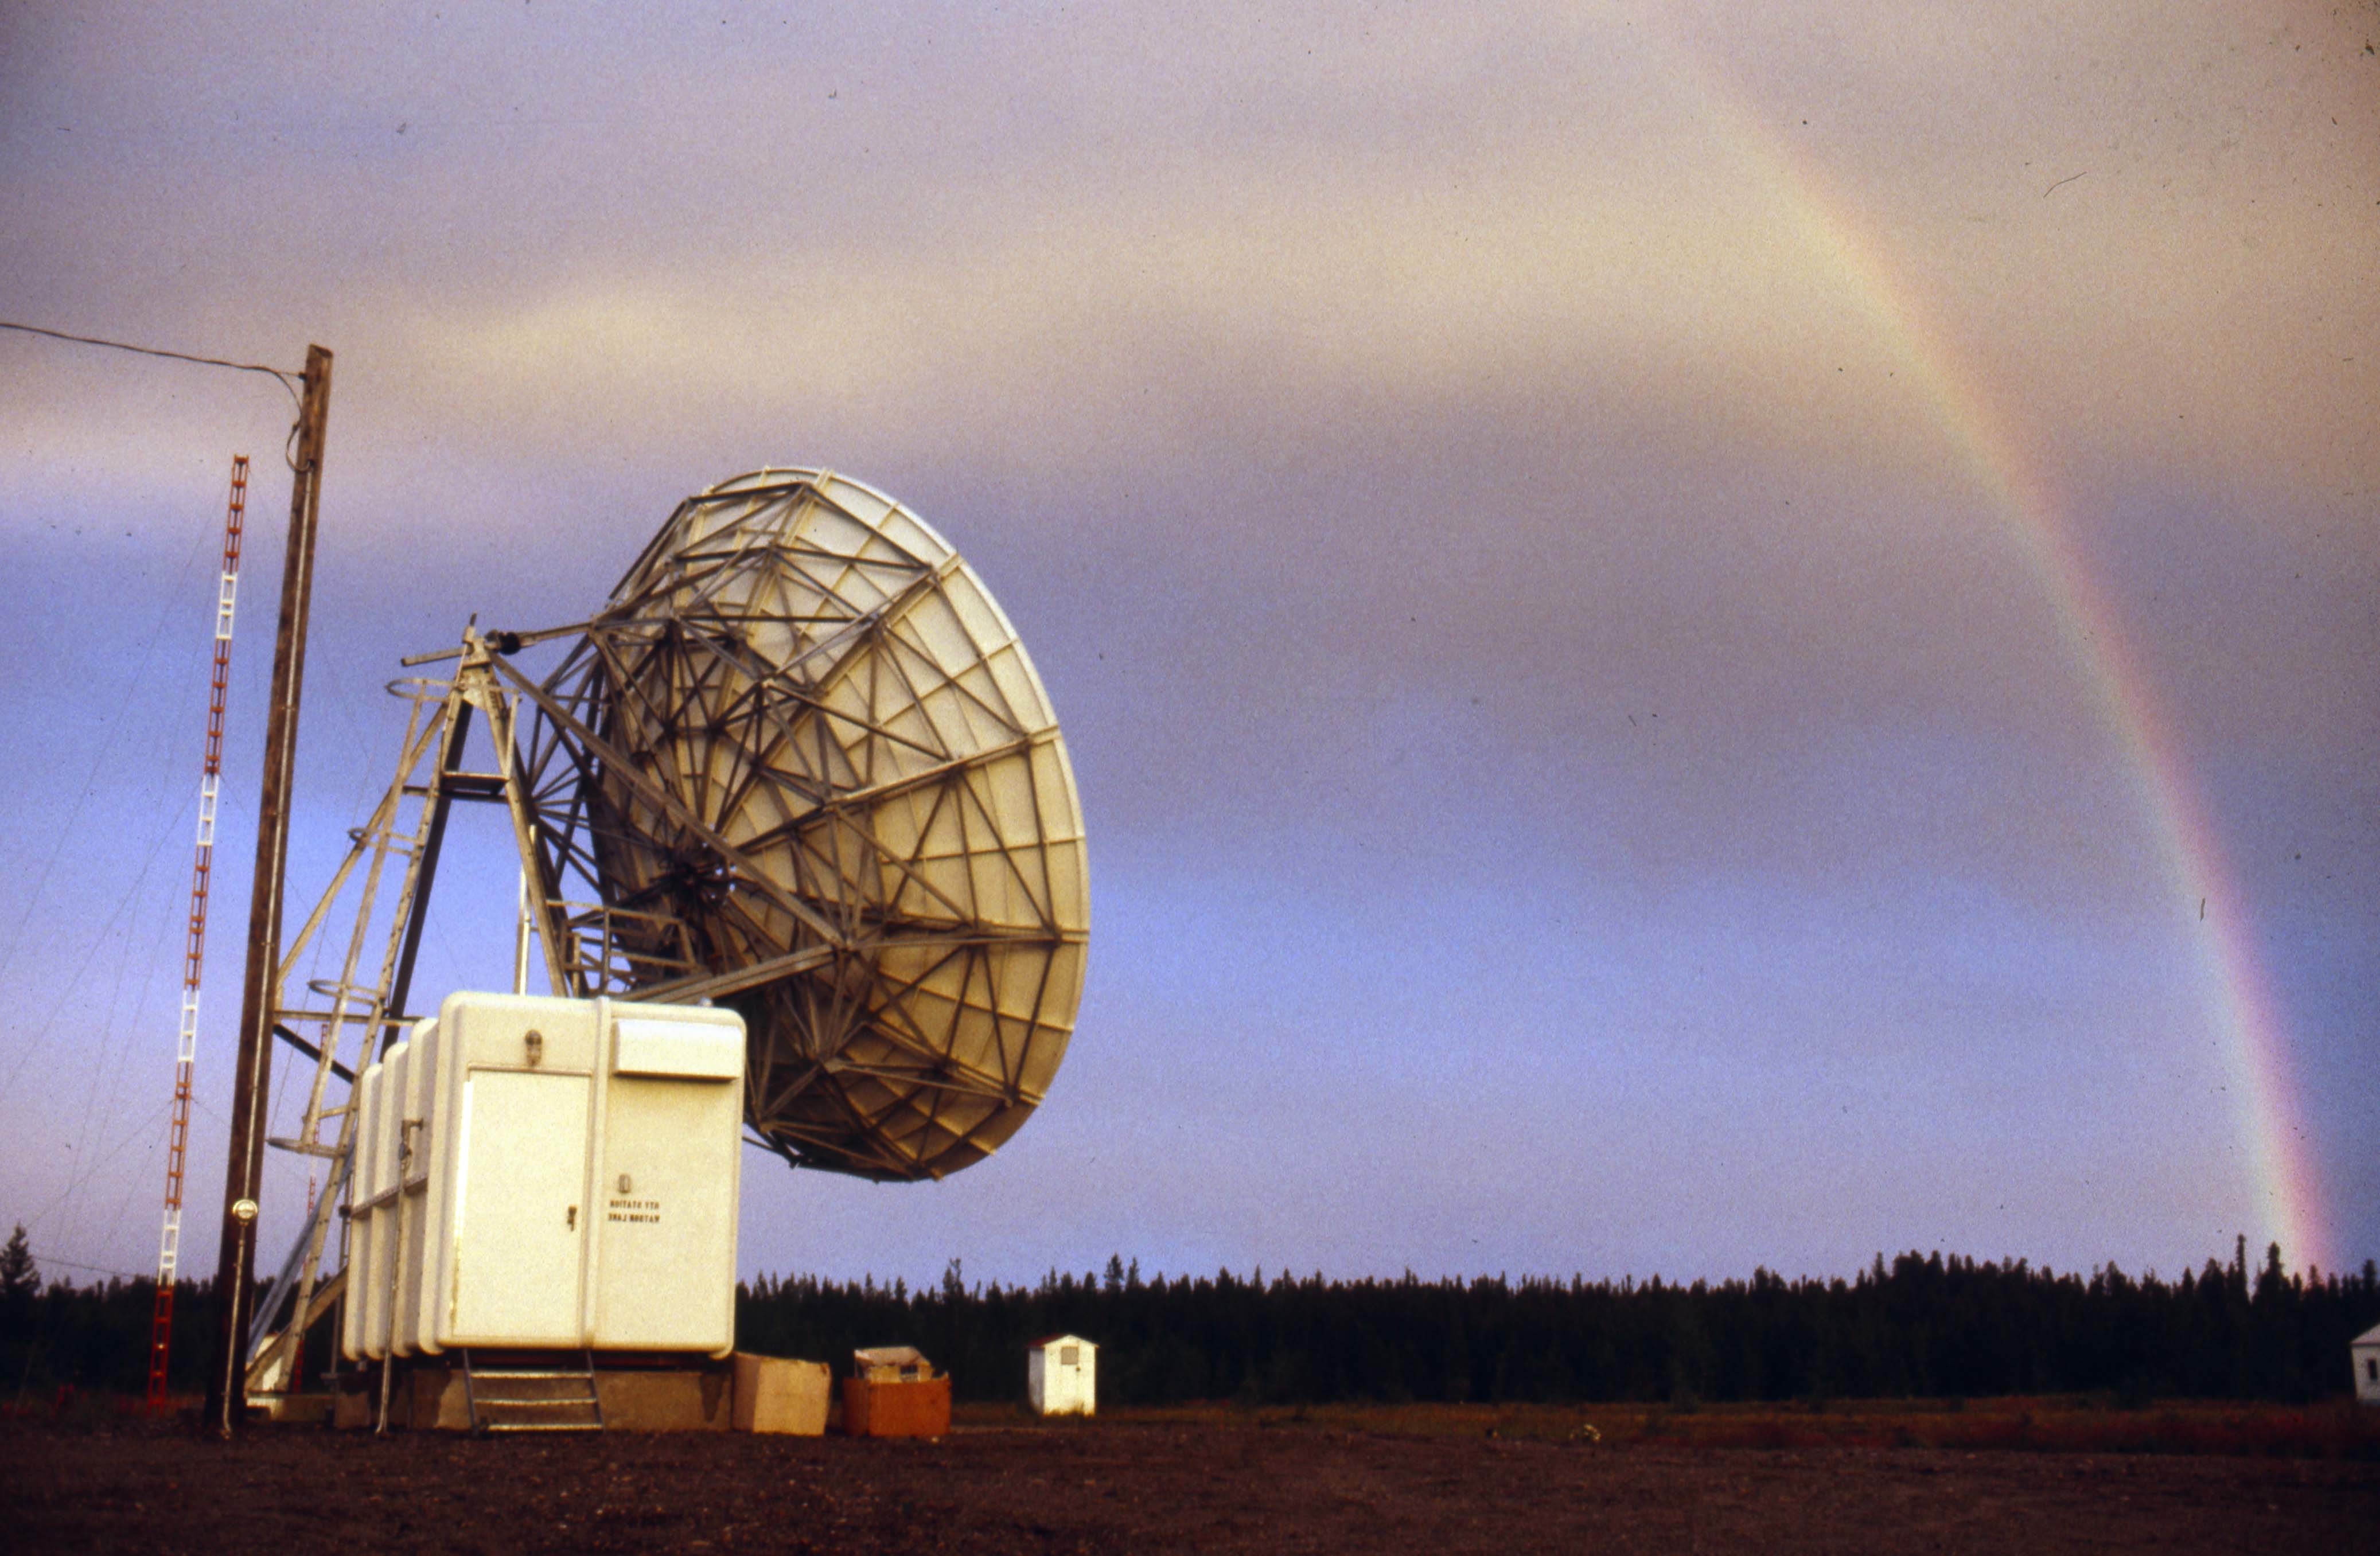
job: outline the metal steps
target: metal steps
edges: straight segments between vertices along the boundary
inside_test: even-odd
[[[492,1368],[476,1367],[468,1348],[461,1353],[470,1429],[476,1433],[519,1431],[601,1431],[604,1424],[590,1350],[582,1353],[577,1367],[554,1364],[509,1364]]]

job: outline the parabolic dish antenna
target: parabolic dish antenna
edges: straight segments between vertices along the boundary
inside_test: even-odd
[[[522,710],[533,713],[521,755],[549,926],[569,949],[577,991],[655,1000],[707,995],[737,1009],[749,1024],[748,1123],[792,1163],[887,1180],[938,1178],[984,1158],[1016,1131],[1044,1097],[1065,1051],[1081,996],[1087,928],[1087,864],[1078,795],[1050,699],[1014,630],[978,577],[931,527],[872,487],[820,470],[768,468],[722,483],[683,502]]]
[[[878,491],[821,470],[769,468],[720,484],[682,503],[590,621],[541,632],[465,632],[461,648],[406,662],[458,661],[451,679],[395,682],[413,706],[394,778],[274,971],[271,1028],[315,1064],[298,1132],[272,1143],[334,1164],[250,1331],[247,1386],[270,1393],[298,1375],[302,1336],[345,1289],[316,1275],[356,1158],[356,1086],[413,1024],[412,977],[450,807],[458,799],[503,803],[523,865],[515,987],[525,991],[532,937],[557,996],[730,1004],[747,1022],[746,1121],[790,1163],[884,1180],[936,1179],[983,1159],[1015,1133],[1047,1094],[1070,1039],[1084,980],[1088,888],[1079,800],[1050,699],[1014,631],[980,581],[935,530]],[[286,986],[347,886],[355,886],[355,928],[335,977],[310,978],[294,1005]],[[535,680],[509,657],[531,642],[568,643],[554,673]],[[484,721],[494,770],[472,771],[466,750],[473,720]],[[334,1077],[349,1084],[348,1105],[331,1106]],[[380,885],[401,860],[384,912]]]

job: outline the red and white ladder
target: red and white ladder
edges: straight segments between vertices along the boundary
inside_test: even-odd
[[[216,610],[209,708],[186,953],[147,1396],[152,1413],[166,1407],[168,1367],[201,975],[237,581],[249,465],[247,456],[234,456]]]

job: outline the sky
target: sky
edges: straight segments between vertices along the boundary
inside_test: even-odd
[[[2380,18],[2374,6],[1244,6],[838,5],[590,14],[569,6],[0,6],[0,319],[295,370],[311,341],[336,352],[288,897],[302,917],[395,760],[399,656],[453,644],[465,622],[532,628],[587,615],[683,495],[763,465],[832,467],[901,498],[967,555],[1032,649],[1068,736],[1091,842],[1094,933],[1079,1029],[1044,1108],[995,1158],[938,1185],[868,1185],[746,1155],[739,1262],[748,1271],[1019,1281],[1123,1258],[1168,1273],[1840,1275],[1903,1248],[2170,1273],[2275,1240],[2294,1270],[2380,1258]],[[14,587],[0,635],[0,1222],[23,1222],[48,1271],[83,1279],[153,1269],[225,487],[234,452],[254,457],[202,1018],[184,1266],[212,1267],[282,525],[290,398],[271,380],[0,332],[0,534]],[[507,985],[513,861],[492,814],[454,832],[419,977],[429,990]],[[307,1198],[306,1162],[273,1153],[261,1242],[272,1265]],[[274,1133],[296,1117],[284,1051]]]

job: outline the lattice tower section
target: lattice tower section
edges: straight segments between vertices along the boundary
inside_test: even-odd
[[[234,456],[215,614],[207,721],[181,1000],[147,1394],[152,1412],[165,1408],[184,1180],[212,866],[249,465],[246,456]]]

